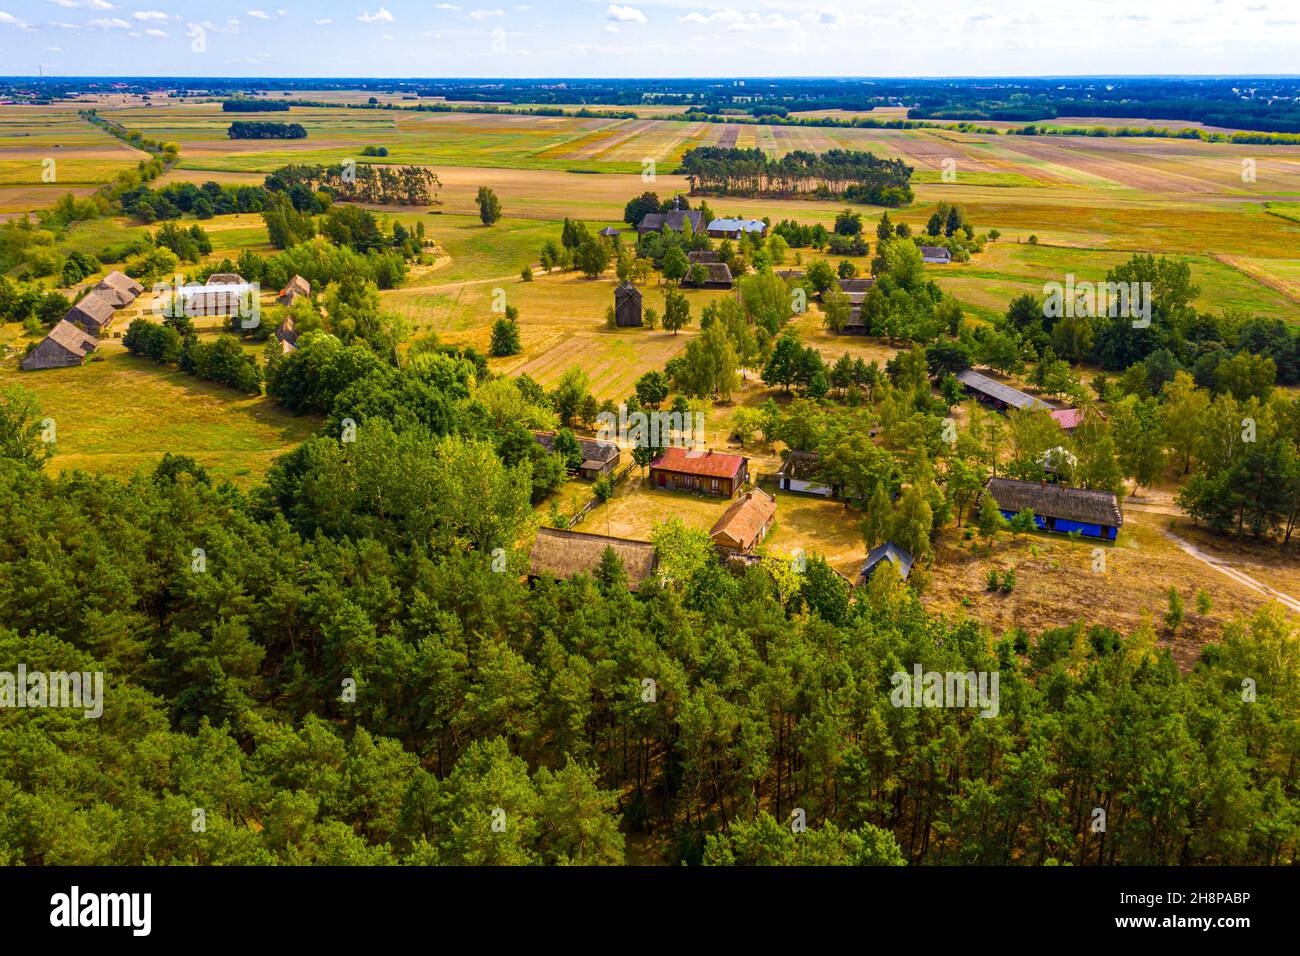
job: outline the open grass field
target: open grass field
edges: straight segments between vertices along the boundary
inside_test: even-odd
[[[1095,542],[1074,542],[1058,535],[1030,534],[1016,540],[1004,535],[990,548],[977,538],[975,547],[963,538],[963,530],[948,526],[937,539],[935,563],[922,596],[927,607],[955,617],[968,616],[978,620],[998,635],[1017,627],[1032,633],[1084,619],[1128,634],[1149,623],[1182,668],[1193,664],[1203,643],[1218,637],[1223,624],[1237,615],[1249,614],[1267,602],[1266,598],[1238,584],[1185,553],[1162,533],[1171,518],[1128,508],[1125,513],[1125,526],[1115,546],[1100,545],[1105,557],[1104,573],[1093,572]],[[1176,635],[1169,635],[1162,621],[1171,587],[1177,587],[1188,610],[1184,625]],[[1016,586],[1010,593],[987,591],[987,576],[992,569],[1002,573],[1014,567]],[[1235,560],[1258,578],[1262,571],[1257,550]],[[1204,589],[1212,599],[1211,613],[1202,616],[1195,612],[1195,593]],[[1277,586],[1300,581],[1293,559]],[[1223,538],[1207,536],[1207,545],[1220,555],[1224,546]]]
[[[116,340],[105,340],[100,347],[101,358],[80,367],[22,374],[8,367],[0,369],[0,386],[16,381],[35,392],[45,415],[54,419],[58,438],[57,452],[47,467],[54,472],[77,469],[121,477],[154,467],[165,451],[193,456],[215,476],[247,487],[259,480],[274,457],[288,451],[308,437],[320,424],[315,418],[291,416],[264,398],[249,397],[127,354]]]

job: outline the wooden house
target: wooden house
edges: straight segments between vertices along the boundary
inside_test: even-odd
[[[575,436],[584,459],[578,469],[578,473],[583,479],[593,481],[605,474],[612,474],[620,463],[621,451],[616,444]],[[546,431],[533,432],[535,441],[549,452],[554,452],[555,432]]]
[[[643,325],[642,308],[642,295],[639,289],[629,282],[622,282],[615,288],[615,324],[619,327],[639,327]]]
[[[684,490],[732,498],[748,479],[748,461],[747,457],[712,451],[671,447],[664,450],[650,465],[649,475],[652,486],[667,490]]]
[[[97,335],[104,331],[113,321],[117,298],[109,299],[99,292],[92,290],[68,310],[63,319],[93,335]]]
[[[777,509],[776,500],[759,489],[753,489],[744,493],[729,506],[709,532],[716,549],[725,556],[731,554],[750,554],[765,537],[774,522]]]
[[[850,305],[850,315],[844,326],[839,330],[839,334],[868,334],[869,330],[866,325],[862,312],[868,290],[875,284],[874,278],[841,278],[837,282],[840,291],[848,297]]]
[[[235,316],[250,314],[256,304],[253,287],[234,276],[239,282],[223,283],[214,282],[215,274],[204,286],[192,285],[183,286],[177,290],[181,310],[183,314],[190,317]]]
[[[1009,519],[1025,509],[1032,510],[1038,529],[1058,533],[1076,532],[1084,536],[1114,541],[1123,523],[1123,514],[1116,495],[1106,491],[1082,489],[1045,481],[1029,482],[994,476],[988,480],[984,493],[992,496],[1003,515]]]
[[[637,225],[638,235],[644,235],[650,232],[662,233],[668,231],[684,233],[688,222],[693,235],[699,235],[705,225],[702,212],[697,210],[675,208],[666,213],[647,213]]]
[[[59,321],[36,347],[23,358],[21,368],[25,371],[75,366],[83,364],[87,355],[97,348],[97,339],[65,319]]]
[[[949,264],[951,260],[951,254],[948,249],[943,247],[922,245],[920,248],[922,255],[923,262],[934,264]]]
[[[310,296],[310,283],[300,275],[295,275],[284,288],[277,295],[276,301],[278,305],[291,306],[299,297]]]
[[[621,559],[630,589],[635,591],[651,577],[656,567],[656,553],[653,543],[553,528],[540,528],[530,553],[529,583],[542,578],[566,580],[578,574],[591,575],[599,568],[607,549],[611,550]]]

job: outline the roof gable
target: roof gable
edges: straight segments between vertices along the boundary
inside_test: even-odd
[[[752,489],[741,496],[728,508],[711,529],[710,535],[716,542],[721,538],[726,543],[747,549],[754,545],[765,527],[775,515],[777,508],[776,500],[759,489]]]

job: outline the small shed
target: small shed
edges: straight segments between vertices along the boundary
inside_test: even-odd
[[[923,262],[934,264],[948,264],[951,260],[951,254],[948,249],[943,247],[922,245],[921,250]]]
[[[625,281],[615,288],[615,322],[617,327],[639,327],[643,325],[642,310],[642,294],[634,285]]]
[[[615,227],[609,226],[599,231],[599,235],[608,239],[612,239],[620,235],[621,231]]]
[[[907,581],[913,562],[913,558],[910,552],[891,542],[890,540],[870,550],[864,564],[858,575],[858,585],[864,585],[879,568],[886,562],[894,567],[902,580]]]
[[[26,371],[75,366],[83,364],[87,355],[97,348],[97,339],[65,319],[59,321],[47,335],[21,362],[21,368]]]

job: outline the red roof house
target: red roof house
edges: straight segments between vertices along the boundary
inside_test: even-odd
[[[679,447],[669,447],[650,464],[650,479],[653,486],[661,489],[697,491],[729,498],[734,496],[748,479],[746,457],[707,450],[698,450]]]

